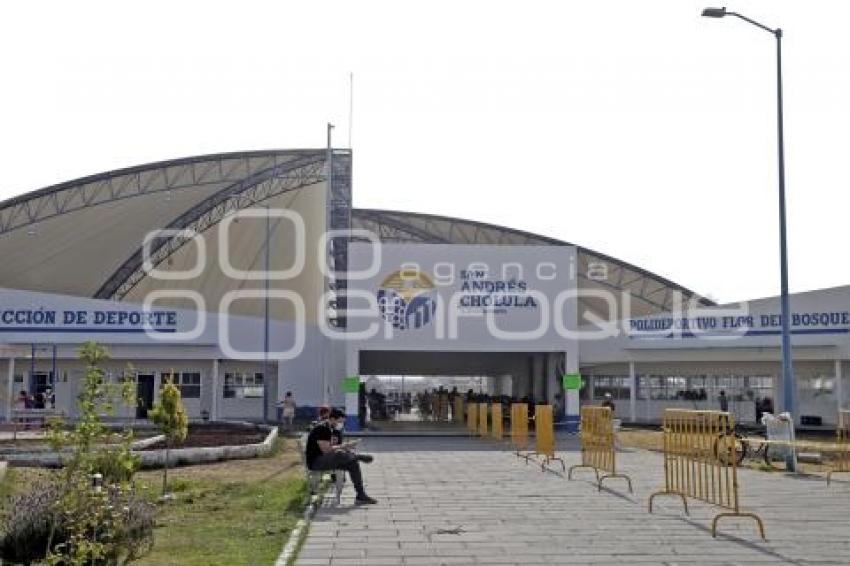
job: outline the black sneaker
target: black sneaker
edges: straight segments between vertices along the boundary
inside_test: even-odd
[[[371,455],[367,454],[358,454],[356,457],[357,460],[366,463],[371,463],[374,459],[375,458]]]
[[[377,504],[377,500],[374,499],[366,495],[361,496],[357,496],[355,499],[355,505]]]

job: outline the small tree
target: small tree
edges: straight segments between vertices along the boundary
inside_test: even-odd
[[[170,449],[172,445],[181,443],[185,440],[188,433],[188,420],[179,388],[173,382],[173,372],[162,388],[160,403],[154,406],[147,416],[158,426],[165,437],[166,447],[165,461],[163,469],[163,497],[166,497],[167,489],[167,478],[170,456]]]
[[[110,431],[101,422],[101,413],[112,414],[115,397],[120,397],[124,403],[132,402],[132,386],[123,379],[120,394],[109,381],[101,366],[109,357],[105,348],[93,342],[87,342],[80,348],[79,357],[87,366],[81,382],[78,403],[79,414],[73,429],[65,430],[59,421],[51,423],[49,441],[59,455],[63,465],[57,486],[57,496],[53,503],[44,557],[47,564],[67,566],[71,565],[112,564],[123,558],[124,563],[134,559],[148,551],[153,543],[153,524],[152,511],[136,497],[132,484],[132,478],[138,466],[138,459],[131,454],[132,431],[127,429],[117,434]],[[93,490],[92,482],[98,473],[103,485]]]

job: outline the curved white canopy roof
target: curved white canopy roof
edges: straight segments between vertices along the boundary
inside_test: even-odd
[[[228,213],[263,202],[292,202],[273,200],[325,181],[326,149],[301,149],[230,153],[177,159],[108,172],[41,189],[0,203],[0,287],[113,299],[134,298],[132,292],[146,277],[141,268],[141,243],[146,233],[159,228],[193,229],[200,233],[215,227]],[[394,211],[351,209],[350,226],[374,230],[384,241],[505,245],[572,245],[562,240],[463,219]],[[582,277],[580,287],[625,290],[633,297],[633,316],[670,310],[675,293],[709,306],[712,302],[675,283],[633,265],[577,245],[580,277],[590,265],[604,265],[608,276],[603,280]],[[152,257],[156,264],[173,258],[186,241],[177,237],[158,239]],[[597,312],[605,312],[605,307],[588,298],[586,306]],[[350,152],[335,149],[335,172],[337,151],[350,169]],[[222,291],[229,284],[215,284],[216,294]],[[262,246],[262,238],[254,238],[255,244]],[[150,289],[149,281],[140,287]]]

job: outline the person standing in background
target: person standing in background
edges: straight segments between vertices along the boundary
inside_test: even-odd
[[[293,429],[293,425],[297,406],[295,400],[291,391],[287,391],[283,400],[281,403],[284,428],[287,432],[291,432]]]
[[[719,399],[720,410],[723,412],[728,412],[728,399],[726,395],[724,390],[721,390],[719,394]]]
[[[616,406],[613,400],[611,393],[604,393],[604,399],[602,403],[602,407],[607,407],[611,409],[612,414],[616,411]]]

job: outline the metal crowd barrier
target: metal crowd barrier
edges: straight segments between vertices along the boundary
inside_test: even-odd
[[[501,441],[503,437],[503,416],[501,403],[493,403],[491,407],[492,417],[492,423],[491,427],[492,431],[492,437],[497,440]]]
[[[488,436],[488,405],[485,403],[480,403],[478,406],[478,417],[479,419],[477,432],[480,437],[484,437]]]
[[[595,406],[586,406],[581,408],[580,434],[582,463],[570,467],[567,479],[572,479],[573,470],[580,468],[590,468],[594,470],[598,488],[601,492],[602,480],[609,478],[624,478],[628,484],[629,492],[633,493],[632,483],[630,477],[616,472],[616,453],[613,411],[609,407]]]
[[[555,456],[554,428],[553,417],[553,409],[551,405],[535,405],[535,449],[534,454],[543,456],[541,463],[541,470],[545,470],[546,465],[553,461],[560,461],[563,470],[566,471],[565,464],[561,458]]]
[[[838,447],[832,469],[827,472],[827,486],[831,481],[831,476],[836,473],[850,473],[850,410],[840,410],[839,415],[838,424],[836,432],[836,443]]]
[[[649,510],[651,514],[653,499],[658,495],[677,495],[683,500],[685,513],[689,514],[687,503],[688,497],[721,507],[727,510],[716,515],[712,522],[712,536],[716,537],[717,521],[722,517],[750,517],[756,521],[761,537],[765,540],[764,527],[761,519],[756,514],[740,512],[739,489],[735,452],[736,448],[733,417],[728,412],[666,409],[664,413],[663,424],[665,488],[653,494],[649,497]]]
[[[511,442],[515,449],[515,454],[520,457],[527,457],[528,439],[528,408],[526,403],[513,403],[511,406]]]
[[[477,433],[478,421],[478,404],[474,403],[467,403],[467,427],[468,431],[471,435],[475,435]]]
[[[454,400],[453,415],[453,421],[458,424],[463,424],[464,414],[464,399],[459,395],[457,395]]]

